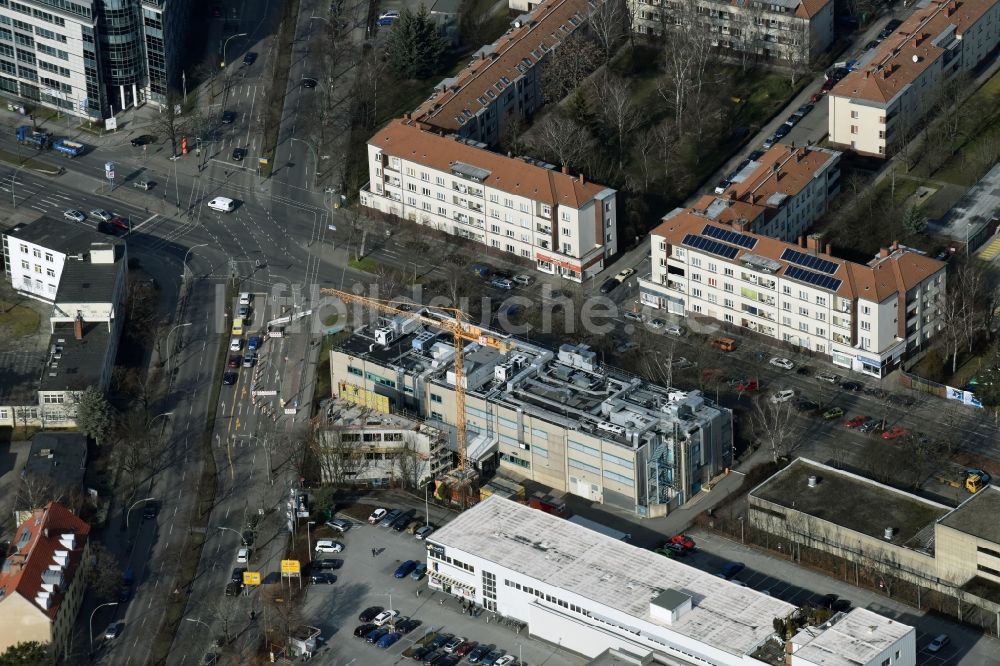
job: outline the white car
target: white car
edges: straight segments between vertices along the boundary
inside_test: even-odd
[[[516,661],[515,657],[511,655],[504,655],[494,662],[492,666],[508,666]]]
[[[252,295],[248,292],[241,292],[239,295],[239,299],[238,304],[241,306],[249,306],[252,300]]]
[[[828,373],[821,373],[814,376],[818,379],[818,380],[832,384],[837,384],[839,381],[839,376],[834,374]]]
[[[385,508],[377,508],[372,512],[368,518],[368,523],[374,525],[378,523],[385,517],[388,512]]]
[[[425,525],[415,530],[415,538],[419,540],[425,539],[430,533],[434,531],[434,527],[429,525]]]
[[[937,653],[944,647],[950,643],[950,639],[947,634],[940,634],[933,639],[926,647],[926,650],[931,653]]]
[[[795,390],[785,389],[787,390],[782,390],[775,393],[769,398],[770,402],[776,404],[788,402],[795,397]]]
[[[684,333],[684,328],[678,325],[669,325],[664,328],[664,333],[675,336],[682,336]]]
[[[237,352],[241,351],[242,345],[242,338],[237,337],[233,337],[230,343],[229,350],[232,352]]]
[[[343,543],[327,539],[318,540],[315,546],[315,551],[321,553],[339,553],[343,551],[344,547]]]
[[[623,283],[630,277],[636,273],[635,269],[631,268],[627,268],[622,270],[615,275],[615,279]]]
[[[121,631],[123,623],[121,622],[115,622],[108,627],[104,633],[104,638],[107,640],[112,640],[118,637]]]
[[[86,215],[82,212],[78,210],[73,209],[69,209],[64,212],[64,217],[65,219],[79,223],[82,223],[86,221]]]
[[[110,221],[114,216],[111,212],[101,209],[96,209],[91,211],[90,210],[90,215],[95,217],[105,222]]]
[[[666,326],[666,322],[660,319],[653,319],[647,323],[652,329],[657,331],[662,330]]]
[[[372,620],[372,624],[380,627],[389,622],[399,615],[399,611],[395,610],[385,610],[376,615]]]
[[[769,362],[772,366],[778,367],[786,370],[790,370],[794,368],[794,363],[790,360],[786,358],[780,357],[772,357]]]
[[[236,561],[239,564],[244,564],[248,563],[249,556],[250,552],[248,547],[241,547],[238,551]]]
[[[522,286],[527,286],[531,284],[532,280],[530,276],[523,274],[518,274],[513,277],[513,281],[518,284]]]

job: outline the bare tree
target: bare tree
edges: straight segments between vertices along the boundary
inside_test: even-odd
[[[604,64],[608,63],[619,44],[628,36],[631,20],[627,0],[605,0],[598,3],[596,8],[591,12],[589,23],[590,31],[594,36],[601,48]]]
[[[595,81],[595,91],[598,97],[602,102],[600,106],[600,116],[609,133],[615,138],[616,151],[619,171],[623,171],[627,140],[630,135],[640,124],[641,116],[631,97],[631,90],[627,80],[606,75]]]
[[[804,22],[797,24],[793,24],[789,39],[789,45],[786,53],[789,66],[790,85],[794,88],[800,74],[808,72],[810,63],[809,30],[809,23]]]
[[[317,431],[314,437],[310,438],[309,444],[322,474],[323,481],[335,485],[343,485],[352,482],[370,468],[371,462],[368,458],[359,436],[352,433],[345,433],[336,427]]]
[[[589,132],[584,127],[574,120],[563,116],[557,112],[549,114],[540,122],[536,126],[533,133],[535,146],[544,154],[557,162],[562,166],[568,166],[577,162],[591,146],[592,142]]]
[[[741,15],[742,19],[740,39],[738,45],[740,52],[741,67],[745,71],[752,62],[756,61],[761,50],[766,29],[765,6],[761,0],[751,0],[742,7]]]
[[[711,54],[711,41],[707,31],[698,29],[698,8],[695,0],[682,0],[673,16],[675,26],[669,30],[663,53],[665,75],[658,84],[658,92],[674,113],[675,125],[680,133],[684,128],[688,109],[696,107],[701,98],[709,58]]]
[[[773,462],[778,462],[779,458],[789,455],[794,447],[794,434],[792,429],[793,413],[790,402],[776,402],[770,399],[759,396],[754,398],[752,405],[751,422],[756,435],[760,442],[769,448]]]
[[[52,481],[49,477],[31,473],[23,473],[18,483],[15,501],[15,510],[31,510],[44,506],[50,501],[58,501],[59,499]]]
[[[591,39],[579,32],[574,32],[561,42],[555,50],[547,56],[541,71],[541,81],[544,101],[548,103],[559,101],[575,89],[601,64],[601,54],[599,48]]]
[[[117,557],[101,542],[95,541],[90,548],[90,561],[86,569],[86,579],[88,590],[100,600],[116,599],[124,582],[124,576]]]

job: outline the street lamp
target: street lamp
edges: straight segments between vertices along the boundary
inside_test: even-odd
[[[179,328],[184,327],[190,326],[192,325],[191,321],[186,323],[175,325],[168,333],[166,339],[167,354],[166,365],[167,374],[169,375],[170,371],[170,363],[171,349],[169,345],[170,335]]]
[[[117,606],[119,602],[107,602],[96,607],[92,612],[90,616],[89,626],[90,646],[91,653],[93,653],[94,648],[93,629],[93,618],[96,611],[103,607],[108,606]]]
[[[310,526],[315,524],[315,521],[307,521],[307,544],[309,561],[311,562],[312,556]]]
[[[229,41],[234,38],[240,37],[247,36],[247,33],[240,33],[231,36],[224,41],[222,52],[222,61],[219,68],[224,69],[226,66],[226,59],[225,55],[227,46]]]
[[[181,277],[183,281],[186,276],[186,263],[189,256],[191,252],[195,249],[199,247],[208,246],[208,242],[192,246],[185,254],[182,266],[182,273]]]
[[[319,163],[318,154],[310,143],[306,140],[295,137],[291,137],[290,140],[293,141],[299,141],[305,144],[309,148],[310,152],[314,158],[314,162],[316,167],[314,174],[313,182],[314,184],[319,168]]]
[[[129,523],[129,517],[131,510],[135,508],[138,504],[143,503],[149,501],[155,501],[156,498],[152,497],[141,499],[137,501],[131,505],[126,513],[126,530],[128,529]]]
[[[429,514],[428,486],[434,481],[433,476],[427,480],[427,482],[423,485],[425,492],[425,525],[430,525]]]

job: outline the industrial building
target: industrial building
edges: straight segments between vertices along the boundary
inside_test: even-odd
[[[797,609],[788,603],[563,519],[494,495],[454,519],[427,538],[429,587],[474,602],[495,613],[526,623],[530,635],[607,663],[631,663],[599,660],[615,650],[645,660],[637,663],[700,663],[720,666],[854,664],[869,666],[912,666],[915,662],[915,628],[861,609],[835,615],[824,625],[803,629],[787,642],[775,635],[774,620],[789,618]]]
[[[749,492],[749,525],[796,544],[826,551],[855,564],[859,572],[902,580],[952,596],[970,617],[977,609],[994,619],[1000,611],[1000,525],[996,518],[1000,511],[1000,487],[989,485],[975,493],[955,508],[801,457]],[[857,511],[858,506],[878,507],[878,511]]]
[[[563,345],[556,351],[512,339],[509,352],[472,342],[464,347],[465,418],[468,462],[487,475],[497,468],[550,487],[645,516],[658,516],[685,503],[732,463],[732,414],[697,391],[686,392],[656,385],[598,362],[597,354],[584,345]],[[403,314],[360,329],[330,350],[331,387],[335,396],[384,412],[405,412],[455,427],[456,407],[453,339],[442,331]],[[420,308],[424,316],[446,318]]]

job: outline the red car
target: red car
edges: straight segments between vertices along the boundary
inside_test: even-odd
[[[466,656],[470,652],[479,645],[477,641],[465,641],[455,649],[452,654],[462,657]]]
[[[670,543],[674,544],[678,544],[682,546],[687,550],[693,550],[696,544],[693,539],[683,534],[678,534],[671,537]]]
[[[908,431],[904,428],[898,425],[895,425],[890,428],[882,433],[881,437],[886,440],[896,439],[904,436],[908,434]]]
[[[238,355],[234,355],[229,357],[227,364],[227,367],[232,368],[239,368],[241,363],[241,357]]]
[[[759,389],[759,383],[757,378],[751,378],[739,382],[736,386],[737,390],[741,392],[746,392],[755,391]]]
[[[858,428],[870,419],[868,416],[857,416],[852,418],[845,422],[845,427],[850,428]]]
[[[109,222],[112,225],[117,228],[127,232],[130,231],[130,226],[128,222],[122,218],[117,216],[112,218]]]

